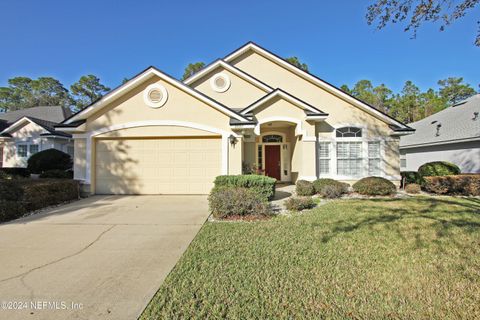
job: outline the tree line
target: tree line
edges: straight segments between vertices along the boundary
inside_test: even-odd
[[[7,87],[0,87],[0,111],[13,111],[38,106],[60,106],[72,108],[74,111],[83,108],[101,98],[110,88],[102,84],[99,78],[93,75],[86,75],[81,77],[78,81],[71,85],[69,90],[58,80],[52,77],[40,77],[36,79],[32,79],[28,77],[16,77],[9,79]]]

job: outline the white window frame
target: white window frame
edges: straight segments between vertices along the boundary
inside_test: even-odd
[[[324,177],[328,177],[332,175],[332,160],[333,154],[332,156],[333,151],[332,146],[333,145],[332,141],[328,140],[319,140],[317,146],[317,151],[318,155],[317,158],[317,165],[318,171],[317,175],[322,178]],[[320,144],[323,144],[327,144],[328,148],[328,157],[322,157],[320,154]],[[329,172],[325,173],[320,172],[320,164],[321,160],[328,160],[328,171]]]
[[[371,141],[367,141],[367,154],[368,161],[367,168],[367,172],[369,175],[370,177],[370,160],[379,160],[379,167],[378,165],[379,174],[375,175],[380,177],[383,176],[383,172],[382,162],[383,164],[382,157],[383,159],[382,155],[383,145],[382,141],[378,140],[369,140]],[[370,143],[378,143],[379,147],[378,157],[373,157],[370,155],[370,151],[369,147],[368,147]]]
[[[22,160],[26,160],[32,156],[32,154],[30,151],[31,146],[33,145],[37,145],[38,147],[38,152],[42,151],[42,145],[43,147],[42,141],[38,139],[33,139],[35,140],[31,140],[17,141],[15,144],[15,157],[18,159]],[[19,156],[18,151],[18,149],[20,145],[25,145],[27,149],[27,154],[25,157]]]
[[[29,155],[29,144],[27,143],[23,143],[21,142],[16,144],[16,157],[20,159],[28,159]],[[21,145],[23,147],[24,145],[25,149],[25,156],[20,155],[20,149]]]

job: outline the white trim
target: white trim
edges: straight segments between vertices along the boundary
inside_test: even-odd
[[[273,62],[276,63],[295,74],[315,84],[331,93],[368,112],[374,114],[388,123],[394,124],[403,128],[407,127],[400,122],[394,119],[389,117],[363,102],[354,98],[328,83],[315,77],[308,73],[278,57],[258,46],[250,42],[224,58],[225,61],[230,62],[247,51],[252,50]]]
[[[260,128],[261,124],[268,123],[268,122],[281,121],[295,123],[296,125],[295,130],[295,134],[296,136],[305,134],[302,128],[302,121],[298,119],[289,117],[275,116],[271,117],[268,117],[261,120],[255,125],[254,132],[256,135],[260,135]]]
[[[1,131],[0,134],[12,132],[11,131],[14,129],[25,122],[28,122],[35,125],[35,126],[39,127],[46,132],[48,132],[45,128],[31,120],[26,116],[23,116],[23,117],[19,119],[12,124],[8,127]]]
[[[241,136],[233,132],[230,132],[212,127],[190,122],[186,122],[173,120],[148,120],[146,121],[140,121],[114,125],[103,128],[84,134],[77,134],[73,135],[73,139],[86,139],[86,159],[85,182],[90,184],[91,178],[91,162],[92,140],[97,136],[104,133],[130,128],[150,126],[172,126],[187,127],[205,131],[218,134],[222,136],[222,149],[221,153],[222,159],[221,158],[222,165],[221,169],[223,174],[228,174],[228,158],[229,138],[231,134],[237,138]]]
[[[111,91],[96,102],[70,118],[64,121],[65,125],[76,121],[85,119],[95,112],[96,112],[125,91],[137,85],[147,79],[153,76],[157,76],[164,81],[190,94],[199,100],[211,106],[229,116],[241,121],[249,121],[242,116],[209,98],[203,95],[197,91],[189,87],[183,83],[176,80],[156,69],[151,67],[136,77],[130,80],[121,86]]]
[[[214,70],[219,67],[221,67],[226,70],[230,72],[244,80],[252,84],[266,92],[270,92],[274,89],[259,81],[243,71],[237,68],[232,66],[224,61],[219,60],[213,63],[209,66],[201,70],[185,80],[184,81],[185,84],[190,85],[194,82],[210,72],[210,71]]]
[[[307,142],[317,142],[317,138],[314,136],[303,136],[302,139],[302,141]]]
[[[168,93],[165,87],[159,83],[155,83],[150,85],[145,88],[143,95],[144,102],[150,107],[153,108],[159,108],[163,106],[167,101],[168,97]],[[157,102],[152,101],[150,97],[150,93],[155,90],[159,90],[161,92],[162,96],[161,100]]]
[[[219,93],[221,93],[225,92],[229,89],[231,85],[231,81],[227,74],[226,74],[223,72],[219,72],[210,78],[210,85],[213,90]],[[219,87],[216,83],[216,80],[220,78],[223,79],[225,83],[223,87]]]
[[[266,95],[252,104],[245,109],[241,111],[241,114],[246,114],[260,106],[266,102],[275,98],[279,96],[283,99],[303,109],[317,113],[321,110],[316,109],[295,97],[279,89],[275,89],[274,91]],[[322,116],[323,121],[327,116]]]
[[[327,119],[328,116],[317,116],[307,115],[306,118],[307,121],[322,121],[326,119]]]

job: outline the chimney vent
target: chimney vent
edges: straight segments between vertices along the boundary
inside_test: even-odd
[[[436,130],[436,136],[439,136],[440,134],[440,129],[442,125],[439,123],[438,125],[437,123]]]
[[[478,120],[479,116],[479,112],[474,112],[473,115],[474,115],[472,119],[473,120],[475,121]]]

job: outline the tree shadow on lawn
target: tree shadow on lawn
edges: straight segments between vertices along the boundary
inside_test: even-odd
[[[424,248],[427,244],[421,235],[426,233],[425,227],[435,231],[437,238],[428,242],[440,243],[439,239],[444,238],[459,246],[464,246],[457,242],[452,231],[471,234],[480,231],[480,199],[472,198],[461,198],[454,200],[437,197],[429,198],[416,197],[408,199],[371,199],[360,205],[356,204],[358,213],[354,219],[336,221],[337,226],[332,226],[327,234],[321,240],[325,243],[337,236],[354,232],[358,230],[367,228],[373,231],[383,228],[396,233],[401,239],[406,240],[407,232],[411,235],[416,232],[415,236],[416,248]],[[423,219],[431,221],[430,225],[420,224],[416,226],[408,227],[407,223],[415,223],[415,219],[419,222]],[[405,201],[411,201],[411,205],[406,205]]]

